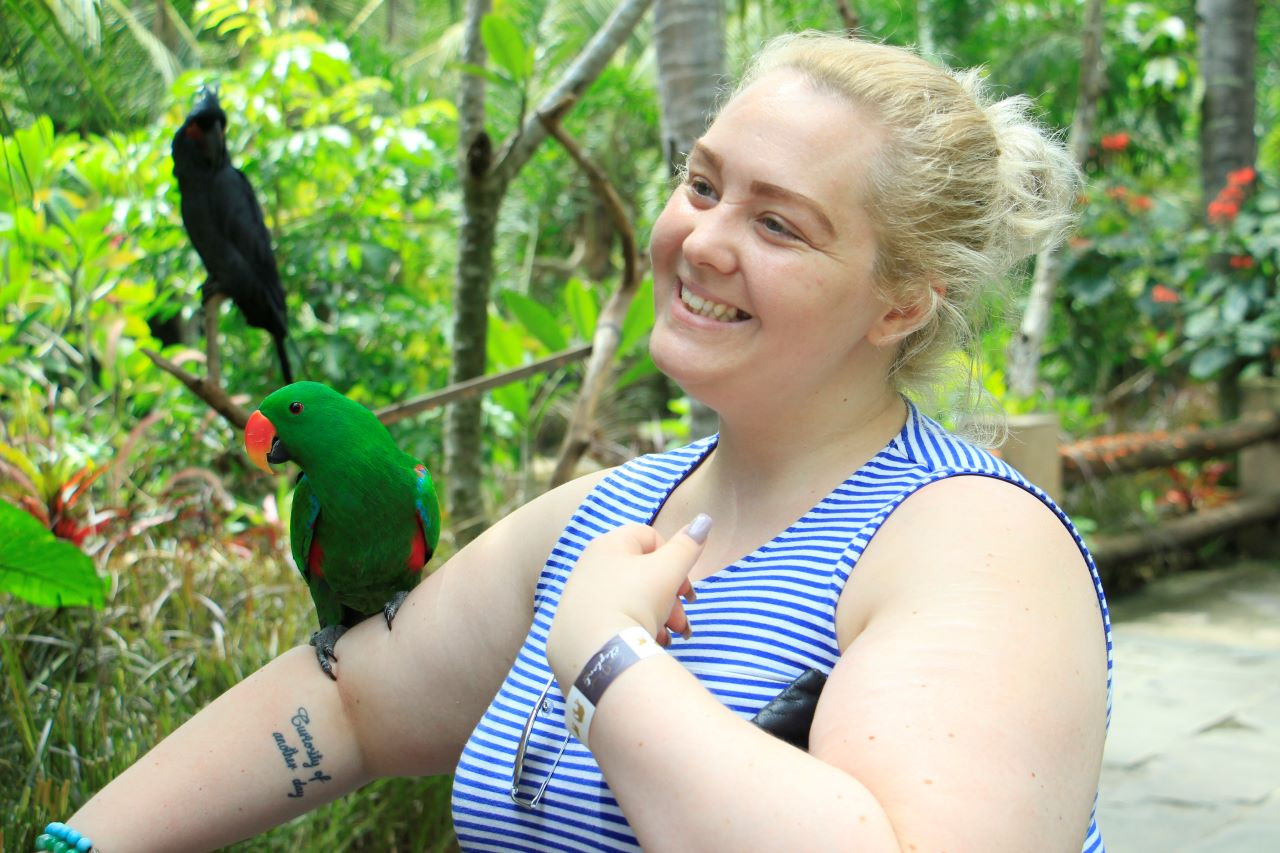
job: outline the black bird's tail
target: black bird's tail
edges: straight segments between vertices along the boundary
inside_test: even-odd
[[[284,336],[273,336],[282,372],[285,386],[294,382],[289,360],[286,349],[286,341]]]

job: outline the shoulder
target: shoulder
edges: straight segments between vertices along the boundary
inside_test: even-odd
[[[1061,518],[1040,498],[1018,484],[994,477],[958,475],[926,485],[906,499],[871,540],[844,590],[837,618],[842,654],[823,694],[810,739],[813,754],[856,773],[880,797],[901,830],[921,847],[1031,849],[1031,839],[1056,838],[1062,850],[1083,836],[1096,788],[1106,716],[1108,666],[1104,623],[1088,562]],[[991,793],[980,802],[972,800],[973,789]]]
[[[927,589],[984,590],[986,595],[1010,603],[1030,596],[1048,601],[1071,590],[1076,600],[1099,610],[1091,574],[1082,551],[1066,522],[1049,503],[1020,484],[999,477],[976,474],[958,474],[925,485],[906,498],[887,519],[864,550],[843,597],[858,602],[856,626],[846,615],[840,629],[854,633],[877,611],[903,606]]]

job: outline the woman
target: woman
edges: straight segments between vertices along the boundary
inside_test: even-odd
[[[900,49],[811,34],[772,41],[689,157],[687,173],[652,230],[656,319],[650,345],[655,362],[688,392],[720,413],[720,435],[575,481],[540,497],[495,525],[412,592],[390,633],[375,619],[342,638],[337,686],[317,670],[308,646],[288,652],[214,702],[96,796],[69,823],[107,852],[212,848],[253,834],[381,776],[456,772],[453,818],[464,849],[835,850],[1101,850],[1091,817],[1109,706],[1109,627],[1097,573],[1065,516],[1014,471],[924,418],[902,393],[925,386],[965,333],[968,308],[1018,260],[1061,236],[1077,186],[1066,153],[1024,118],[1025,101],[985,102],[975,75],[951,75]],[[829,673],[804,751],[749,723],[759,709],[809,668]]]

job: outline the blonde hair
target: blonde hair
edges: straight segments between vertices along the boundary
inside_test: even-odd
[[[971,348],[986,291],[1005,282],[1017,263],[1064,238],[1073,221],[1073,207],[1080,183],[1079,171],[1062,143],[1030,119],[1031,99],[1022,95],[994,101],[987,93],[977,70],[956,72],[928,62],[908,50],[814,31],[771,39],[751,63],[733,95],[768,73],[788,68],[805,76],[818,90],[844,97],[879,121],[885,137],[864,178],[864,206],[876,232],[879,250],[875,265],[876,284],[888,300],[903,307],[928,302],[925,323],[903,339],[890,375],[900,390],[920,392],[934,390],[955,350]]]

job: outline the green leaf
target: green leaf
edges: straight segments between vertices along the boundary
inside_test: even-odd
[[[505,71],[513,81],[524,81],[529,75],[529,52],[524,45],[519,29],[509,18],[489,12],[483,18],[481,24],[481,36],[486,50],[494,63]]]
[[[450,66],[467,73],[477,75],[497,85],[510,87],[515,85],[513,80],[492,70],[482,66],[471,63],[454,63]]]
[[[1225,296],[1222,309],[1222,320],[1224,324],[1231,326],[1241,323],[1245,318],[1249,310],[1251,301],[1248,292],[1242,288],[1236,287],[1228,291]]]
[[[58,539],[38,521],[27,513],[0,500],[0,591],[14,595],[38,606],[53,607],[86,605],[101,609],[105,604],[105,579],[98,576],[91,559],[72,544]]]
[[[593,338],[599,311],[596,293],[578,278],[572,278],[565,284],[564,291],[565,303],[578,335],[582,340],[590,340]]]
[[[503,291],[502,299],[507,309],[516,317],[526,330],[552,351],[559,351],[568,347],[565,334],[554,316],[546,306],[516,291]]]
[[[1206,379],[1211,377],[1235,359],[1236,355],[1233,349],[1226,346],[1218,345],[1201,350],[1192,358],[1189,369],[1192,376],[1198,379]]]
[[[1210,336],[1220,328],[1219,313],[1213,306],[1200,310],[1190,315],[1185,323],[1184,332],[1189,339],[1196,340]]]
[[[631,384],[644,378],[658,374],[659,372],[649,353],[646,352],[613,381],[614,388],[619,390]]]
[[[619,356],[626,356],[638,345],[646,344],[655,319],[652,289],[652,277],[647,277],[641,282],[630,304],[624,321],[619,349]]]

